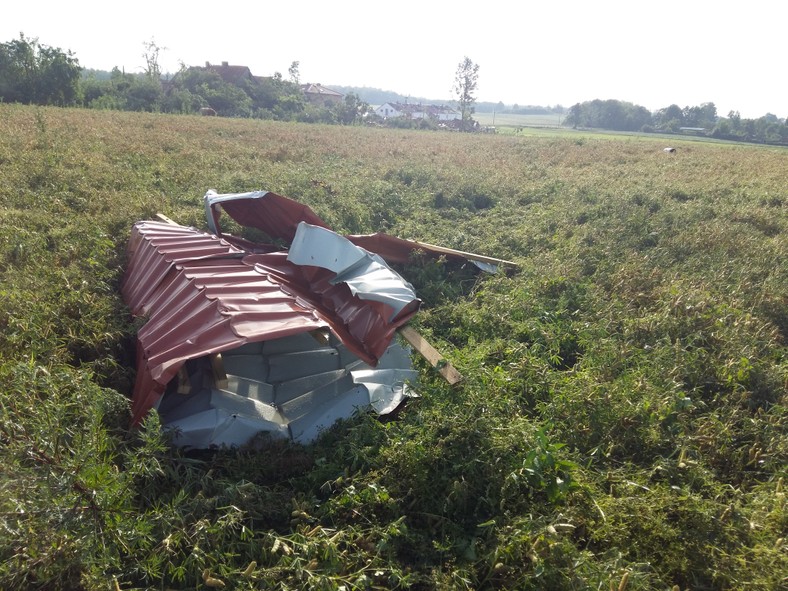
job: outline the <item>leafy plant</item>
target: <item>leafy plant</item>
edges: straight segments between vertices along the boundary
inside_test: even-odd
[[[0,519],[0,587],[18,589],[203,588],[422,589],[426,588],[555,589],[779,588],[785,584],[786,379],[786,218],[788,154],[782,150],[687,142],[667,158],[657,138],[584,134],[478,135],[65,109],[0,104],[0,166]],[[130,225],[161,212],[183,224],[204,227],[201,197],[209,187],[223,192],[270,189],[306,203],[339,232],[386,233],[516,261],[518,268],[481,276],[474,267],[416,256],[400,269],[424,301],[416,326],[465,377],[461,387],[449,388],[427,363],[417,359],[420,396],[387,423],[363,415],[337,425],[309,448],[262,439],[244,448],[187,454],[168,445],[153,413],[141,430],[128,430],[128,401],[134,382],[136,329],[119,295]]]

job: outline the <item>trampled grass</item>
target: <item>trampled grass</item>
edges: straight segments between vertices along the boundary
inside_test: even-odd
[[[208,588],[221,580],[228,589],[456,589],[776,589],[786,586],[786,421],[788,301],[788,151],[681,141],[675,154],[663,153],[664,140],[635,137],[473,135],[0,105],[0,589]],[[118,294],[130,226],[159,212],[186,224],[204,227],[201,197],[209,187],[224,193],[266,188],[306,203],[338,231],[388,233],[517,261],[515,273],[482,276],[447,264],[417,261],[402,270],[425,302],[416,325],[467,378],[459,389],[451,389],[421,364],[420,399],[407,406],[395,422],[359,417],[332,430],[310,448],[262,442],[256,448],[186,456],[165,445],[154,416],[138,433],[127,431],[136,328]]]

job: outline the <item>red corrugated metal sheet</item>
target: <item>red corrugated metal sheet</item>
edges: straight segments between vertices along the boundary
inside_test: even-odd
[[[236,348],[248,342],[271,340],[298,333],[329,327],[349,349],[366,362],[374,365],[387,348],[397,328],[407,322],[417,310],[420,301],[414,300],[391,320],[392,308],[380,302],[358,299],[344,283],[331,284],[332,272],[315,267],[296,265],[287,260],[287,253],[248,254],[221,238],[192,228],[147,221],[134,225],[129,245],[129,262],[122,286],[122,295],[134,315],[148,317],[138,334],[137,377],[133,398],[133,422],[139,423],[187,360]],[[274,218],[285,225],[273,237],[289,237],[291,222],[300,214],[305,214],[312,224],[317,217],[298,203],[291,212],[285,207],[288,200],[280,197],[265,204],[276,203]],[[258,212],[256,220],[266,217]]]
[[[129,245],[129,263],[122,287],[122,293],[133,314],[147,317],[147,322],[138,332],[137,377],[133,398],[133,421],[138,424],[186,360],[234,348],[250,341],[271,339],[328,326],[310,310],[283,291],[282,286],[243,261],[243,253],[222,240],[194,229],[153,222],[141,222],[134,226]]]
[[[220,223],[221,210],[225,211],[232,219],[244,226],[257,228],[272,238],[292,242],[297,226],[301,221],[328,229],[327,224],[314,213],[308,206],[274,193],[261,191],[255,193],[221,196],[211,192],[206,197],[209,220],[218,235],[222,235]],[[345,236],[349,241],[384,258],[389,263],[407,263],[414,252],[421,251],[435,257],[443,256],[453,260],[461,261],[467,259],[459,254],[447,253],[446,249],[434,250],[427,245],[381,233],[366,235],[351,235]],[[228,236],[227,240],[245,247],[250,246],[237,238]]]
[[[293,240],[298,224],[302,221],[312,225],[328,228],[327,224],[312,211],[308,206],[271,192],[260,191],[254,193],[224,196],[209,192],[206,196],[206,200],[212,196],[218,199],[216,203],[208,206],[210,217],[217,234],[221,235],[219,206],[233,219],[243,226],[260,229],[273,239],[281,239],[289,243]]]

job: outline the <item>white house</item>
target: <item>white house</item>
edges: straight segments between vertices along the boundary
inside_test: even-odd
[[[434,119],[438,121],[449,121],[461,119],[461,114],[450,107],[442,105],[429,105],[398,103],[386,103],[374,109],[375,114],[383,118],[387,118],[406,117],[412,119]]]

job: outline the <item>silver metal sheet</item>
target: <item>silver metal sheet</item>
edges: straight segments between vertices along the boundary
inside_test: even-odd
[[[174,432],[174,443],[188,447],[201,447],[242,445],[257,433],[268,433],[275,437],[289,437],[298,442],[308,443],[339,419],[351,417],[355,412],[371,410],[383,414],[393,411],[406,397],[414,395],[409,384],[417,379],[417,372],[411,368],[409,351],[397,342],[393,342],[382,356],[378,367],[372,367],[351,353],[331,334],[326,345],[306,333],[255,344],[248,344],[222,353],[222,365],[227,377],[226,387],[216,388],[211,362],[207,356],[187,363],[191,393],[180,395],[173,386],[159,401],[158,406],[164,426]]]
[[[256,436],[262,433],[269,433],[273,436],[280,438],[290,436],[287,427],[279,423],[270,422],[253,417],[248,417],[220,408],[210,408],[212,409],[191,415],[167,425],[171,433],[175,444],[183,447],[204,449],[216,446],[240,446],[247,443]]]
[[[369,408],[369,394],[363,386],[358,386],[333,399],[329,403],[313,406],[309,413],[290,423],[289,428],[292,439],[297,442],[306,443],[313,441],[325,430],[329,428],[339,420],[352,417],[356,412],[363,411]]]
[[[288,260],[296,264],[314,266],[330,270],[336,274],[331,284],[345,283],[354,295],[362,299],[381,302],[391,307],[393,311],[391,318],[396,317],[402,309],[417,299],[414,288],[384,262],[381,257],[355,245],[346,238],[324,228],[302,222],[297,225],[296,233],[288,253]]]
[[[275,399],[275,387],[267,382],[234,375],[227,375],[227,385],[226,390],[242,396],[256,400],[263,403],[273,404]]]
[[[267,360],[269,367],[269,379],[272,383],[285,382],[311,375],[335,370],[340,368],[340,355],[334,347],[316,347],[307,350],[268,356]],[[318,345],[315,340],[313,345]]]

